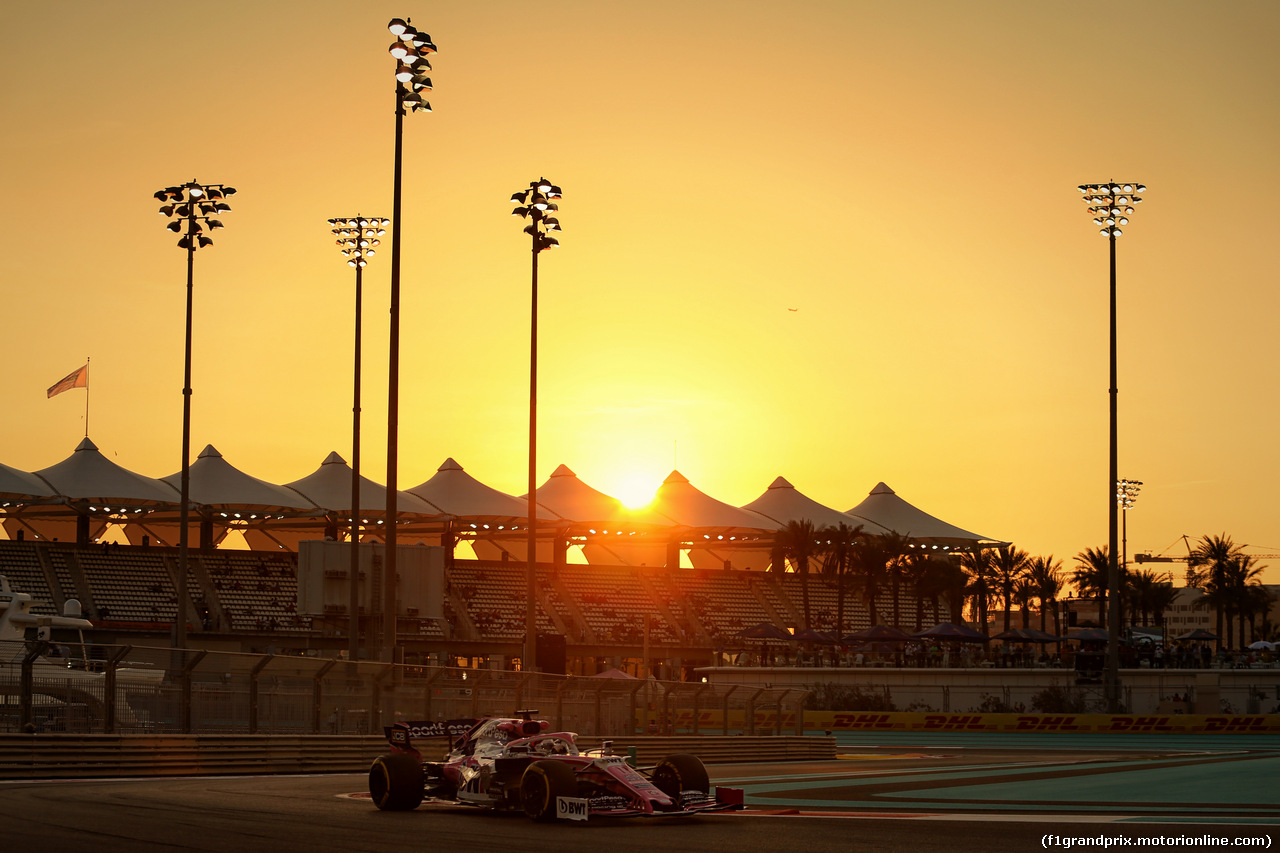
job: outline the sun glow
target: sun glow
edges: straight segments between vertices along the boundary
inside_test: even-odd
[[[620,479],[614,487],[606,492],[621,501],[628,509],[640,509],[651,503],[655,496],[660,480],[646,474],[637,472],[626,475]]]

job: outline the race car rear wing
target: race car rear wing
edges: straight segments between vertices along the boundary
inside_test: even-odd
[[[399,722],[391,726],[384,726],[384,735],[392,747],[406,751],[414,751],[410,743],[415,739],[447,737],[451,746],[470,731],[478,721],[473,719]]]

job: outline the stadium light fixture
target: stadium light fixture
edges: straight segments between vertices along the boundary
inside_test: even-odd
[[[359,596],[360,488],[361,368],[362,336],[362,272],[369,259],[373,257],[390,222],[387,218],[359,216],[328,219],[340,251],[349,266],[355,269],[355,296],[353,438],[352,463],[352,495],[350,512],[351,562],[349,583],[348,620],[350,661],[358,661],[359,645]]]
[[[535,665],[537,632],[536,577],[536,508],[537,366],[538,300],[538,256],[541,251],[559,246],[559,242],[550,234],[562,231],[558,218],[554,215],[558,210],[557,200],[561,199],[561,189],[543,178],[530,183],[529,188],[514,193],[509,201],[516,205],[511,214],[529,221],[523,232],[531,236],[532,262],[531,307],[528,480],[526,594],[526,633],[521,668],[531,672]]]
[[[1104,667],[1104,690],[1109,712],[1117,713],[1120,706],[1119,657],[1120,606],[1118,553],[1120,549],[1118,507],[1115,495],[1119,480],[1118,471],[1116,259],[1116,240],[1123,232],[1147,188],[1140,183],[1108,181],[1104,183],[1084,184],[1077,187],[1100,234],[1108,238],[1110,253],[1110,349],[1108,500],[1109,540],[1107,583],[1109,596],[1107,612],[1108,632],[1107,649]]]
[[[214,215],[231,211],[225,202],[210,204],[209,199],[223,199],[236,193],[235,188],[221,184],[202,184],[194,179],[186,184],[167,187],[155,193],[154,197],[161,202],[160,214],[170,219],[166,226],[169,230],[182,235],[176,244],[187,252],[184,361],[183,412],[181,446],[179,561],[177,584],[177,609],[173,638],[174,648],[184,649],[187,644],[189,533],[191,382],[194,256],[197,249],[212,246],[213,240],[203,232],[206,227],[212,230],[223,225]],[[190,731],[190,706],[184,702],[182,723],[184,732]]]

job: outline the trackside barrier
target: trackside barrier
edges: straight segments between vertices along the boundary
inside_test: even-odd
[[[841,732],[859,731],[968,732],[1156,733],[1203,734],[1280,734],[1280,714],[1232,715],[1194,715],[1172,714],[1155,715],[1065,714],[1023,714],[1011,713],[965,714],[896,712],[850,712],[806,711],[805,724],[808,729]]]
[[[54,779],[112,777],[142,777],[241,774],[358,773],[366,771],[374,758],[388,750],[385,738],[372,736],[174,735],[120,735],[0,734],[0,779]],[[758,761],[834,759],[837,750],[834,737],[754,736],[632,736],[612,739],[614,753],[624,755],[634,746],[639,764],[651,764],[668,754],[680,752],[696,754],[709,763]],[[439,759],[448,747],[442,739],[426,739],[414,742],[428,759]],[[603,737],[583,737],[578,740],[583,749],[599,747]]]

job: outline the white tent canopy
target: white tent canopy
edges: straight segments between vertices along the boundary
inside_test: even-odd
[[[322,514],[323,510],[296,490],[267,482],[244,473],[227,462],[213,445],[207,445],[189,469],[189,497],[192,502],[217,512],[240,513],[247,510],[311,514]],[[176,489],[181,489],[181,471],[161,479]],[[348,498],[350,493],[348,477]]]
[[[334,513],[350,513],[352,506],[352,469],[337,452],[331,452],[316,471],[298,480],[286,484],[287,488],[294,490],[319,507]],[[359,499],[361,516],[382,517],[386,513],[387,493],[386,487],[361,475]],[[405,491],[398,491],[396,506],[399,512],[431,516],[441,516],[442,512],[416,496]]]
[[[780,527],[778,523],[754,511],[733,506],[715,499],[698,490],[678,471],[672,471],[659,488],[651,505],[653,511],[680,526],[695,529],[701,536],[726,535],[741,535],[754,536],[771,533]]]
[[[776,523],[780,529],[790,522],[808,520],[817,528],[845,524],[851,527],[862,524],[864,532],[879,535],[889,532],[887,528],[866,519],[855,519],[847,514],[821,504],[802,493],[783,477],[779,475],[760,497],[741,507],[765,516]]]
[[[18,502],[53,499],[60,497],[55,489],[39,477],[33,474],[0,464],[0,500]]]
[[[68,498],[105,506],[126,505],[131,508],[176,505],[180,498],[179,492],[163,481],[139,475],[120,466],[104,457],[87,436],[76,448],[72,455],[63,461],[33,473]]]
[[[430,479],[407,491],[435,508],[435,512],[455,516],[467,526],[474,524],[481,528],[486,525],[517,523],[528,518],[528,501],[485,485],[470,475],[453,458],[447,458]],[[560,516],[539,505],[536,518],[550,522],[561,522]]]
[[[536,503],[563,518],[586,524],[597,523],[607,524],[621,521],[625,517],[626,509],[621,501],[595,489],[581,480],[567,465],[560,464],[550,477],[536,492]]]
[[[869,522],[915,540],[923,540],[939,544],[970,546],[982,542],[994,543],[998,541],[960,528],[939,519],[901,499],[886,483],[880,482],[862,502],[847,512],[857,521]]]

